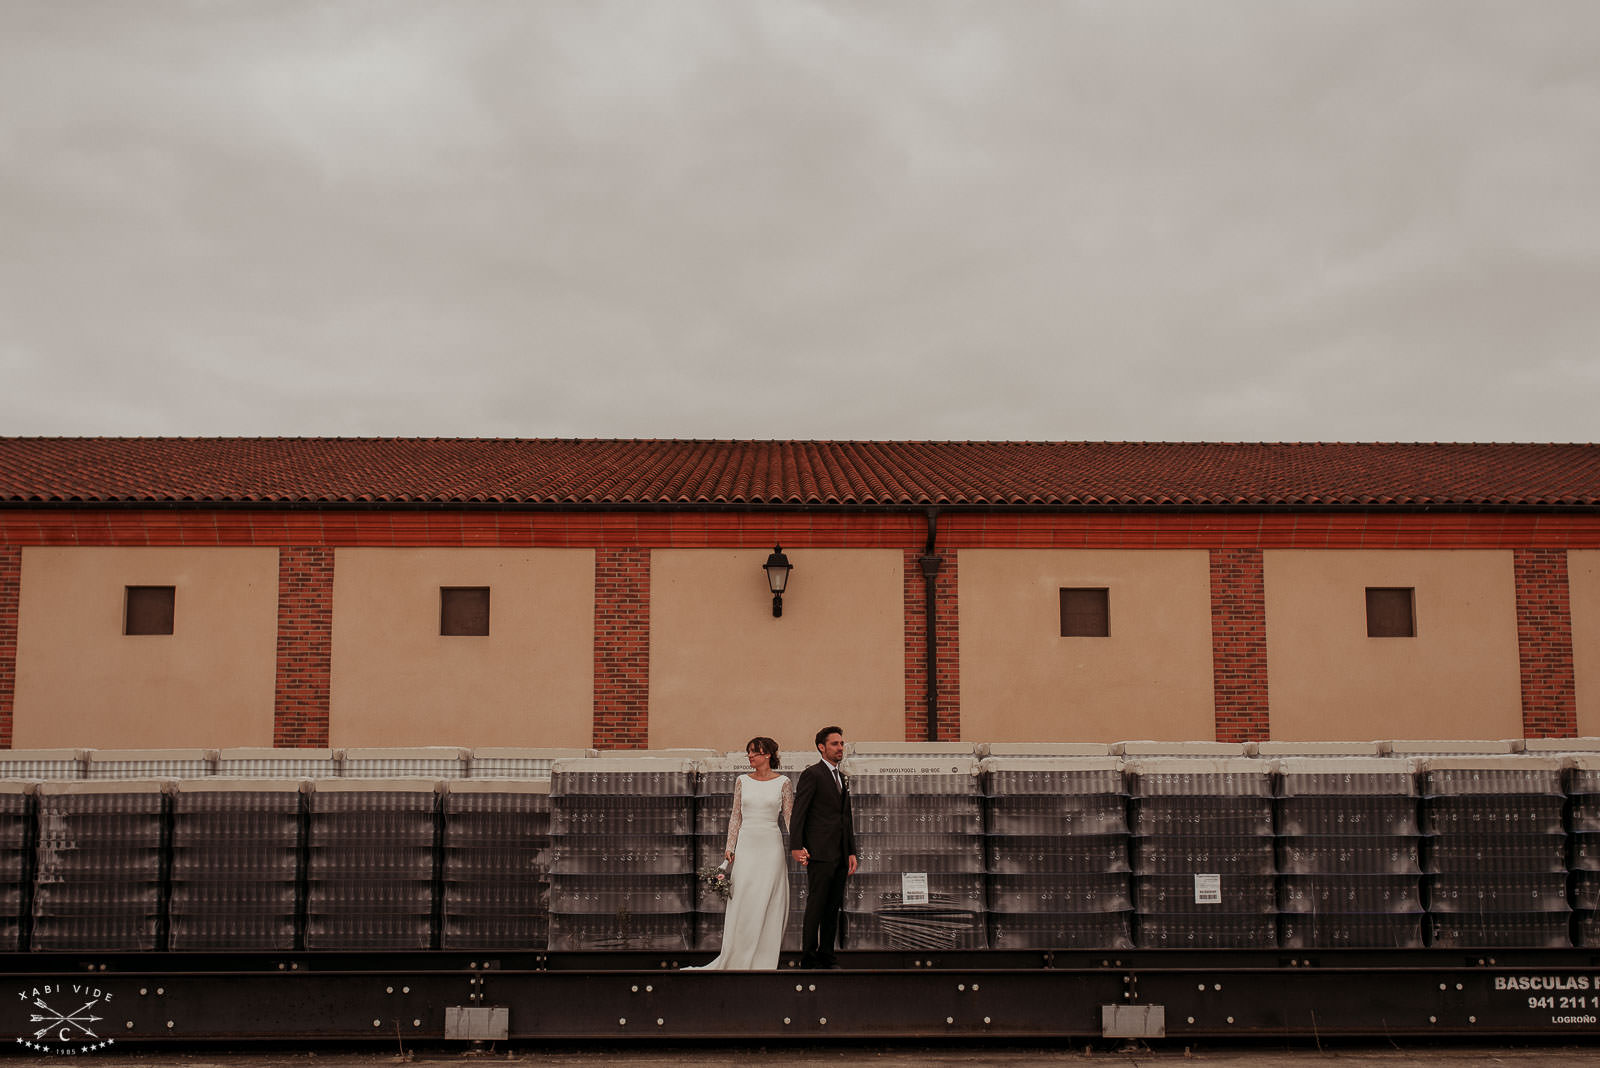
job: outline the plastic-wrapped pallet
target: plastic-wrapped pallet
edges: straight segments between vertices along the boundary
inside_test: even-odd
[[[1423,946],[1420,842],[1415,762],[1380,757],[1314,756],[1282,759],[1278,764],[1277,830],[1278,836],[1278,899],[1281,946],[1298,949],[1331,947],[1416,948]]]
[[[169,779],[207,777],[215,773],[215,751],[189,747],[185,749],[84,750],[84,778],[94,780],[119,779]]]
[[[697,762],[697,788],[695,810],[695,871],[720,864],[726,844],[733,790],[738,777],[752,771],[748,759],[744,753],[730,753],[723,757]],[[701,883],[696,892],[695,949],[720,951],[727,902]],[[786,927],[782,947],[786,951],[800,951],[806,891],[805,870],[789,858],[787,862],[789,889],[789,921]],[[792,766],[793,755],[780,753],[780,774],[794,780],[802,768]]]
[[[858,871],[846,884],[842,946],[849,949],[981,949],[987,946],[982,799],[977,760],[971,756],[931,756],[875,759],[848,757],[841,766],[850,796],[858,858]]]
[[[1321,741],[1293,742],[1269,741],[1246,743],[1251,755],[1261,759],[1363,757],[1376,758],[1384,755],[1384,743],[1375,741]]]
[[[1600,753],[1581,753],[1571,758],[1567,789],[1569,797],[1568,827],[1570,834],[1570,898],[1576,914],[1575,937],[1578,945],[1588,947],[1600,945]]]
[[[340,775],[346,778],[415,778],[444,779],[463,778],[467,776],[469,751],[460,747],[373,747],[344,749],[340,763]]]
[[[437,782],[431,779],[340,779],[315,780],[306,796],[308,809],[305,942],[306,949],[431,949],[435,930],[435,867],[437,832]]]
[[[543,949],[547,947],[549,923],[550,816],[550,779],[474,779],[445,781],[442,806],[442,947],[446,949],[492,948]]]
[[[1424,863],[1432,945],[1439,948],[1490,947],[1554,948],[1570,945],[1570,907],[1567,895],[1564,760],[1537,756],[1432,757],[1422,763]]]
[[[37,950],[118,950],[149,951],[163,948],[161,895],[165,877],[163,847],[167,784],[159,780],[47,781],[38,787],[38,842],[31,945]]]
[[[468,760],[468,776],[472,778],[527,779],[549,779],[555,761],[587,758],[597,755],[593,749],[541,747],[483,747],[472,750]]]
[[[248,778],[310,779],[337,777],[340,773],[338,750],[323,748],[303,748],[235,747],[220,750],[217,755],[216,772],[219,777]]]
[[[550,949],[557,951],[620,949],[687,950],[692,946],[695,889],[694,826],[695,765],[689,759],[603,756],[589,759],[557,761],[552,770],[551,801]]]
[[[297,902],[301,862],[301,781],[289,779],[213,778],[177,781],[171,797],[171,844],[170,949],[176,950],[292,950],[296,948]]]
[[[1142,948],[1270,948],[1277,944],[1276,877],[1270,763],[1246,758],[1177,757],[1140,760],[1128,764],[1136,921],[1135,944]]]
[[[0,779],[29,780],[75,780],[84,778],[82,749],[0,750]]]
[[[11,952],[21,949],[22,924],[32,886],[32,861],[35,827],[33,784],[18,780],[0,780],[0,951]]]
[[[982,762],[986,814],[987,898],[992,949],[1131,949],[1130,919],[1132,906],[1128,857],[1127,792],[1120,759],[1109,756],[1048,757],[1030,754],[1021,756],[991,756]]]
[[[1530,755],[1546,756],[1565,755],[1600,755],[1600,737],[1579,737],[1575,738],[1555,738],[1523,739],[1518,743],[1521,751]]]
[[[1380,743],[1384,755],[1405,758],[1419,758],[1453,756],[1483,756],[1508,755],[1515,752],[1521,742],[1510,740],[1467,739],[1434,739],[1428,740],[1408,739],[1404,740],[1385,740]]]
[[[855,758],[875,760],[908,758],[919,759],[942,759],[954,757],[976,757],[979,745],[969,742],[944,742],[870,741],[847,742],[847,755]],[[808,759],[807,764],[816,762]]]
[[[1112,753],[1129,761],[1173,758],[1219,760],[1241,758],[1249,755],[1249,744],[1211,741],[1186,740],[1174,741],[1148,740],[1126,740],[1110,744]]]
[[[1001,743],[979,743],[975,748],[980,759],[993,757],[1013,759],[1032,758],[1052,760],[1071,757],[1104,757],[1113,755],[1111,743],[1064,742],[1005,742]]]

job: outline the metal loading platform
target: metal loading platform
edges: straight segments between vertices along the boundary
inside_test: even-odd
[[[1448,951],[1159,951],[1111,953],[1045,952],[845,953],[839,970],[800,970],[787,960],[772,972],[683,973],[677,968],[706,958],[698,953],[250,953],[12,954],[4,958],[5,1029],[21,1045],[60,1052],[72,1045],[244,1041],[393,1039],[432,1042],[598,1040],[618,1042],[723,1039],[1117,1039],[1172,1040],[1264,1037],[1535,1036],[1568,1040],[1600,1034],[1600,954],[1586,950],[1471,953]]]

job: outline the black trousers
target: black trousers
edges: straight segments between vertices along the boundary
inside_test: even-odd
[[[835,949],[839,917],[843,904],[848,871],[846,859],[842,857],[832,860],[824,861],[811,858],[807,866],[807,900],[802,929],[802,966],[835,964]]]

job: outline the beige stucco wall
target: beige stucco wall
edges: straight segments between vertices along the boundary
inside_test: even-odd
[[[439,745],[588,746],[592,738],[594,555],[588,549],[452,549],[340,549],[335,559],[330,741],[335,746]],[[490,635],[482,637],[444,637],[439,634],[440,588],[444,586],[490,586]]]
[[[962,725],[965,739],[995,741],[1109,741],[1125,739],[1211,739],[1214,733],[1208,553],[1188,550],[962,550],[959,560]],[[1060,588],[1104,587],[1109,589],[1110,636],[1097,638],[1060,636]]]
[[[1271,551],[1264,553],[1271,731],[1273,739],[1290,741],[1395,738],[1513,738],[1522,736],[1513,556],[1510,551]],[[1369,638],[1366,633],[1365,588],[1370,587],[1415,587],[1415,638]]]
[[[650,746],[698,746],[738,750],[751,736],[772,736],[784,750],[815,758],[812,740],[817,729],[837,722],[850,740],[904,738],[904,646],[902,554],[894,550],[789,550],[793,568],[781,618],[773,618],[763,565],[770,550],[657,550],[652,555]]]
[[[37,548],[23,549],[13,744],[16,748],[67,747],[122,748],[270,745],[272,738],[276,648],[278,551],[270,548]],[[125,587],[132,585],[175,586],[173,635],[124,636]]]
[[[1568,566],[1576,694],[1577,730],[1581,736],[1600,736],[1600,550],[1575,550],[1568,553]]]

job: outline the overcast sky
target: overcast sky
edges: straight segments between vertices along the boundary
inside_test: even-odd
[[[0,0],[0,435],[348,435],[1130,440],[1600,441],[1600,4],[1590,0],[1007,2],[731,0],[357,2]]]

